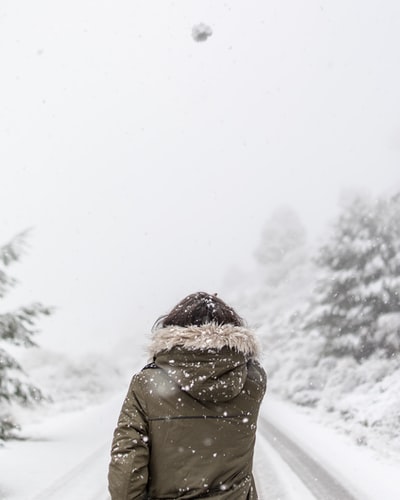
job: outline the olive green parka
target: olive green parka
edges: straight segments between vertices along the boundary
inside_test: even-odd
[[[246,328],[211,323],[206,325],[185,327],[170,326],[156,331],[150,349],[154,361],[133,377],[129,390],[123,405],[113,439],[109,472],[109,490],[113,500],[187,499],[210,498],[216,500],[253,500],[258,499],[252,474],[252,465],[259,408],[266,389],[266,375],[257,360],[257,344],[253,333]]]

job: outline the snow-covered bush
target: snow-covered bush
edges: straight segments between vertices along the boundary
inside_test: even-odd
[[[380,315],[377,320],[375,333],[374,335],[377,341],[378,346],[387,346],[393,357],[395,353],[400,353],[400,313],[396,312],[397,313],[389,313]],[[400,283],[399,285],[399,292],[400,290]]]
[[[321,412],[327,411],[331,413],[331,422],[337,427],[354,436],[355,441],[359,444],[371,444],[382,449],[390,442],[390,447],[400,452],[400,437],[399,433],[400,423],[400,361],[373,356],[359,364],[350,358],[338,359],[336,364],[322,393],[318,407]]]

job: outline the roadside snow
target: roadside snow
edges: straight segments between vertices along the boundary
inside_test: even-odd
[[[111,358],[89,353],[80,357],[70,358],[61,353],[40,350],[30,352],[24,360],[32,379],[51,400],[36,406],[26,408],[10,407],[22,428],[20,432],[21,440],[4,442],[0,449],[0,499],[17,500],[57,498],[59,500],[76,498],[90,500],[92,492],[94,498],[102,500],[107,494],[107,470],[112,436],[121,406],[129,384],[130,377],[137,367],[136,363],[127,361],[120,356],[117,364]]]
[[[314,355],[310,353],[311,347],[299,345],[296,352],[295,346],[282,353],[278,368],[274,367],[270,382],[276,393],[285,398],[307,408],[330,426],[353,438],[355,443],[378,451],[382,455],[400,457],[400,360],[395,358],[391,359],[384,359],[374,356],[360,363],[350,357],[338,358],[329,357],[316,360],[313,364],[309,359]]]
[[[71,491],[71,484],[78,488],[70,498],[90,498],[92,489],[94,495],[102,490],[106,498],[107,490],[107,468],[112,436],[124,395],[125,391],[104,402],[82,410],[49,415],[44,419],[24,427],[24,433],[31,438],[26,441],[8,441],[0,449],[0,460],[1,480],[0,498],[10,500],[18,500],[54,498],[69,498],[61,495],[57,485],[66,485],[66,478],[68,485],[65,494]],[[88,476],[95,481],[91,485],[87,483]],[[53,497],[48,495],[49,491],[54,493]],[[79,472],[86,472],[80,477]],[[86,477],[87,482],[81,480]]]
[[[399,478],[400,462],[399,457],[391,456],[384,457],[368,448],[355,445],[353,439],[327,427],[317,420],[317,415],[312,411],[303,409],[269,395],[265,401],[261,413],[273,424],[307,452],[322,465],[350,491],[358,498],[365,500],[398,500],[400,496],[400,483]]]

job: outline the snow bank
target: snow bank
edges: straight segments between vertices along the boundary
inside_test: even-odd
[[[47,397],[47,401],[35,406],[22,408],[15,406],[10,407],[21,426],[20,440],[5,441],[0,448],[0,499],[16,500],[57,498],[61,499],[80,498],[107,498],[107,469],[112,436],[121,406],[132,375],[144,363],[121,356],[92,354],[71,358],[60,353],[37,349],[25,354],[23,363],[30,375],[30,380],[41,388]]]
[[[137,363],[121,356],[109,356],[93,353],[72,357],[59,352],[40,349],[33,349],[24,353],[21,361],[29,377],[29,382],[40,388],[45,399],[37,403],[21,406],[16,403],[3,404],[2,410],[5,415],[9,415],[19,427],[12,433],[16,437],[22,439],[31,439],[28,428],[31,423],[40,423],[45,419],[66,412],[77,412],[96,404],[100,404],[118,391],[126,390],[131,376]]]
[[[7,441],[0,450],[0,498],[10,500],[22,500],[31,499],[38,500],[57,499],[62,500],[98,498],[107,498],[107,470],[110,453],[112,436],[125,393],[121,393],[100,404],[95,404],[79,411],[68,411],[53,413],[25,424],[24,431],[31,438],[26,441]]]
[[[288,355],[284,363],[278,367],[270,380],[270,387],[275,392],[299,405],[314,408],[322,421],[347,434],[351,435],[354,442],[361,446],[370,446],[384,454],[397,454],[400,458],[400,360],[372,358],[360,363],[351,358],[323,358],[316,362],[314,366],[299,364],[299,359],[293,359],[300,354],[292,351],[292,361]]]
[[[351,437],[338,432],[326,425],[326,421],[321,422],[320,414],[309,408],[300,407],[270,396],[263,401],[262,413],[266,418],[316,460],[357,498],[365,500],[398,500],[400,496],[400,489],[398,477],[398,457],[384,457],[379,453],[367,448],[354,446],[354,441]]]

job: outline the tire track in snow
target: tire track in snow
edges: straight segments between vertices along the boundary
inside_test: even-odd
[[[262,416],[260,416],[258,426],[261,436],[267,439],[268,441],[311,492],[317,500],[356,500],[356,498],[346,489],[326,470],[296,444]]]
[[[258,433],[253,467],[258,496],[259,500],[317,500],[311,493],[301,480],[283,459],[262,434]]]

